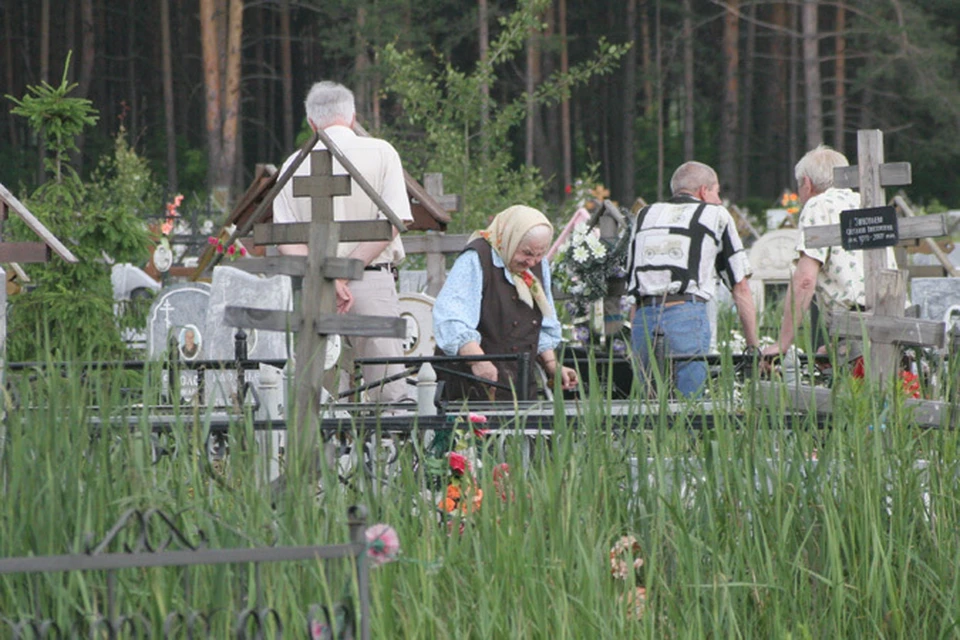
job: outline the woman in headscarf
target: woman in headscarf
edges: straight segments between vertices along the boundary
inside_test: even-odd
[[[527,397],[533,399],[536,388],[533,367],[538,359],[550,378],[559,377],[564,390],[575,388],[578,381],[576,371],[559,365],[555,351],[561,340],[561,329],[553,304],[549,266],[542,261],[553,235],[553,227],[541,212],[528,206],[515,205],[499,213],[487,228],[473,233],[451,270],[433,308],[434,330],[438,351],[446,355],[476,356],[486,354],[508,354],[531,353]],[[492,381],[514,386],[518,384],[517,359],[492,361],[476,360],[455,368]],[[446,399],[490,399],[492,387],[455,376],[442,376]],[[505,389],[495,389],[494,400],[512,400],[515,394]]]

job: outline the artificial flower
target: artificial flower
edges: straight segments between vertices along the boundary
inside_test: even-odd
[[[367,543],[367,556],[374,567],[388,563],[396,559],[400,549],[399,536],[394,528],[386,524],[379,523],[367,528],[365,532]]]
[[[463,476],[469,468],[469,462],[465,456],[459,453],[451,452],[449,455],[449,463],[452,473],[457,477]]]

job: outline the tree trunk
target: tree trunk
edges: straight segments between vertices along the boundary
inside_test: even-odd
[[[489,13],[488,0],[478,0],[478,41],[479,59],[481,67],[487,63],[489,48]],[[489,141],[488,137],[490,88],[488,82],[483,80],[480,87],[481,96],[480,119],[480,135],[481,157],[485,162],[489,156]]]
[[[684,98],[683,156],[685,161],[693,160],[695,156],[695,84],[694,61],[693,16],[692,0],[683,0],[682,32],[683,36],[683,76]]]
[[[818,26],[818,0],[803,0],[802,13],[803,57],[804,82],[805,86],[805,116],[806,148],[813,148],[823,142],[822,90],[821,83]]]
[[[833,145],[836,150],[843,153],[845,136],[846,82],[846,45],[845,30],[846,6],[841,3],[837,5],[836,22],[836,52],[834,98],[834,140]]]
[[[663,109],[664,104],[663,91],[662,27],[661,16],[661,0],[656,0],[655,9],[655,15],[656,81],[655,85],[656,103],[657,159],[657,200],[661,202],[664,198],[665,166],[665,139]]]
[[[76,47],[76,3],[71,1],[67,3],[65,23],[65,46],[67,51],[75,51]],[[67,72],[68,81],[72,83],[75,82],[76,74],[76,65],[71,64]]]
[[[623,144],[621,162],[621,184],[617,198],[620,202],[629,203],[633,201],[636,195],[635,174],[635,142],[637,87],[637,68],[635,47],[631,47],[627,53],[624,63],[623,136]],[[627,43],[636,42],[637,0],[626,0],[626,17]]]
[[[238,137],[240,113],[242,72],[242,41],[244,0],[229,0],[229,10],[227,40],[226,76],[224,104],[222,157],[219,170],[218,187],[225,195],[223,202],[228,209],[231,202],[231,191],[235,183],[238,154]]]
[[[136,140],[139,128],[139,104],[138,89],[141,81],[138,77],[136,63],[137,35],[135,10],[139,0],[128,0],[127,5],[127,78],[129,102],[127,106],[129,110],[129,120],[128,129],[132,148]]]
[[[41,0],[40,29],[40,82],[50,83],[50,0]]]
[[[220,66],[217,33],[217,9],[215,0],[200,0],[200,20],[205,92],[205,125],[208,155],[208,187],[212,192],[217,185],[220,160],[222,155],[221,134],[221,113]]]
[[[167,187],[169,194],[176,194],[178,187],[177,162],[177,146],[175,122],[175,106],[173,82],[170,17],[169,0],[159,0],[161,20],[161,44],[163,96],[164,100],[167,169]]]
[[[778,2],[773,5],[770,20],[773,30],[770,43],[771,74],[766,86],[764,105],[766,130],[766,149],[773,162],[766,163],[763,170],[762,183],[770,186],[764,195],[773,198],[784,185],[783,179],[791,162],[796,162],[788,153],[788,111],[787,92],[789,75],[788,56],[789,13],[786,3]]]
[[[292,62],[291,41],[290,0],[280,0],[280,38],[281,68],[283,95],[283,113],[284,151],[289,152],[294,146],[295,135],[294,130]]]
[[[738,196],[736,188],[738,174],[736,170],[736,157],[739,123],[739,0],[728,0],[725,12],[722,50],[724,59],[724,94],[722,108],[718,172],[723,190],[727,191],[730,199],[735,200]]]
[[[81,55],[77,89],[75,95],[76,97],[85,98],[89,97],[96,54],[95,27],[93,5],[93,0],[80,0],[81,18]]]
[[[19,90],[15,82],[15,75],[13,41],[13,22],[15,18],[12,7],[10,7],[3,13],[4,23],[4,54],[6,86],[8,91],[14,95],[19,95]],[[16,148],[20,146],[17,124],[17,117],[7,109],[7,113],[9,132],[9,142],[12,147]]]
[[[751,4],[748,10],[747,36],[746,43],[743,98],[742,121],[740,132],[740,148],[739,167],[740,171],[739,190],[740,197],[744,197],[750,194],[750,158],[752,146],[753,122],[753,98],[755,82],[756,34],[757,5]]]
[[[651,39],[649,13],[649,0],[640,0],[639,10],[641,54],[641,69],[645,115],[651,118],[655,109],[654,83],[655,73],[653,66],[651,47]]]
[[[356,36],[355,67],[356,86],[355,97],[357,112],[363,122],[368,122],[372,111],[370,103],[370,80],[369,75],[370,59],[367,53],[367,45],[365,37],[365,30],[367,19],[367,13],[365,5],[358,4],[356,11]]]
[[[561,103],[561,137],[564,189],[573,182],[570,103],[570,98],[564,98]],[[568,40],[567,33],[567,0],[559,0],[559,15],[561,43],[560,65],[562,74],[566,74],[569,70]],[[630,57],[633,62],[635,77],[636,69],[635,52],[631,48]],[[628,4],[635,5],[635,0],[628,0]],[[630,30],[631,36],[634,30]],[[633,129],[631,128],[631,140]]]
[[[788,99],[788,163],[793,164],[800,158],[800,151],[798,117],[798,100],[797,95],[800,75],[799,71],[800,61],[798,37],[791,35],[790,42]],[[789,11],[790,15],[791,34],[798,34],[798,13],[795,6],[791,6]]]
[[[526,111],[525,166],[530,167],[534,166],[534,142],[536,122],[536,105],[534,99],[534,92],[539,80],[539,35],[536,30],[531,29],[528,35],[526,67],[525,88],[527,98]]]

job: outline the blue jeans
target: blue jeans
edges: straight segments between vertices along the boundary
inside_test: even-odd
[[[703,355],[709,352],[710,338],[710,328],[706,303],[688,301],[665,308],[659,305],[638,307],[632,326],[632,347],[641,375],[649,372],[653,352],[654,332],[659,328],[665,339],[664,351],[665,355]],[[707,373],[706,362],[693,360],[689,361],[678,361],[674,363],[674,379],[678,392],[686,397],[698,396],[705,384]]]

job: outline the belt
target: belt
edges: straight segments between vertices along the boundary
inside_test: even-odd
[[[706,300],[694,294],[660,294],[662,295],[645,296],[639,297],[638,307],[665,305],[680,302],[706,302]]]
[[[393,266],[389,263],[378,263],[376,264],[372,264],[364,267],[364,271],[391,271]]]

